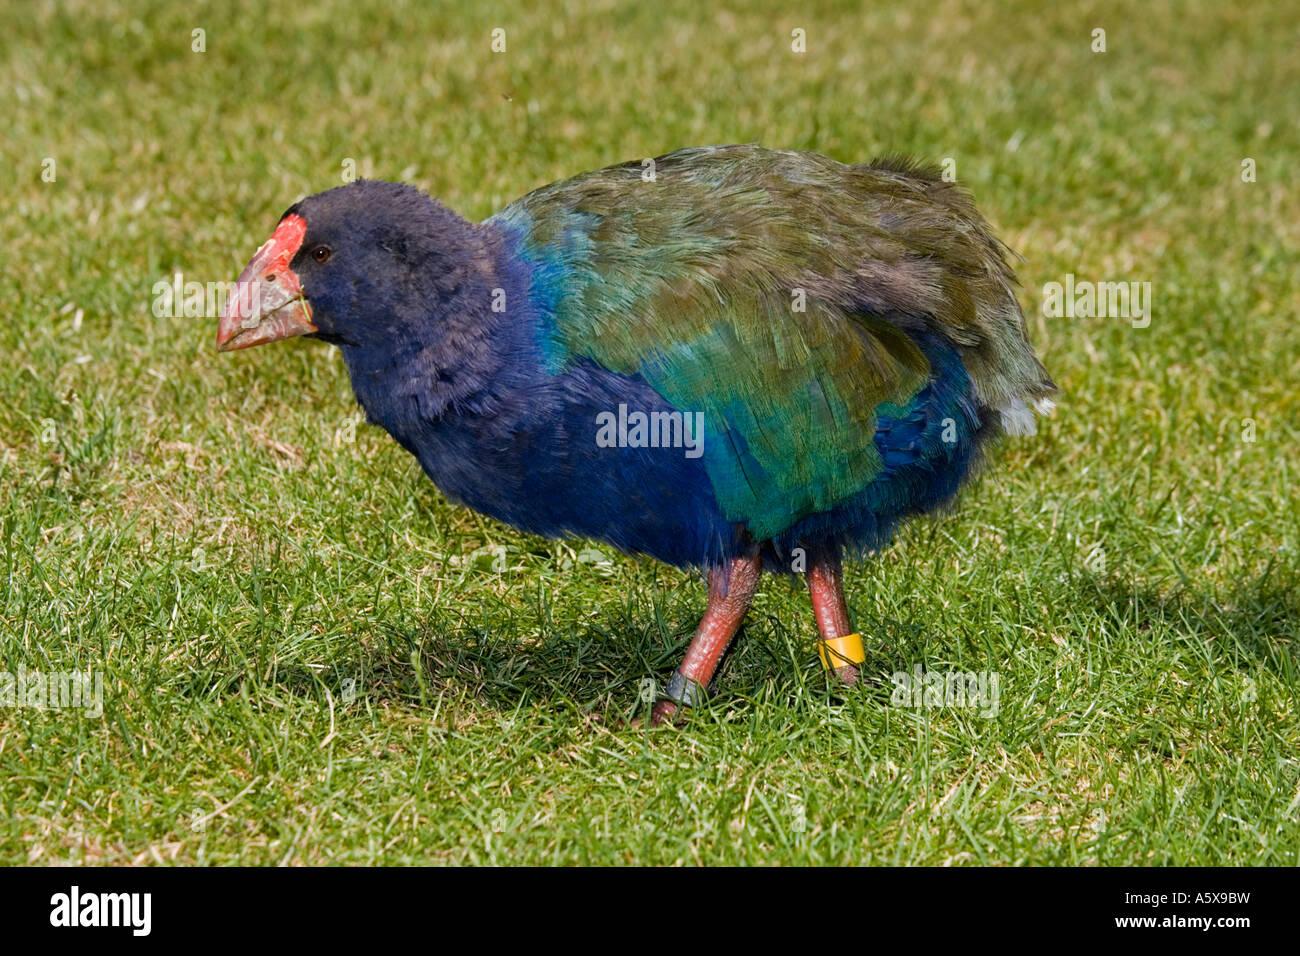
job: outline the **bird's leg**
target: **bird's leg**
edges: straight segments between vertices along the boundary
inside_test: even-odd
[[[672,718],[682,705],[687,705],[707,687],[724,652],[739,628],[752,602],[762,570],[761,557],[756,553],[751,556],[733,559],[729,567],[712,569],[709,574],[709,593],[708,604],[681,665],[675,673],[667,691],[668,699],[657,701],[652,712],[652,723],[658,725]]]
[[[833,671],[839,679],[849,686],[856,685],[860,675],[858,666],[864,659],[861,636],[853,632],[844,593],[841,560],[837,549],[829,549],[816,555],[810,562],[806,574],[813,609],[820,635],[819,654],[825,667]]]

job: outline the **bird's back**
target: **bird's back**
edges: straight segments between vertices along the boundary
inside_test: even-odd
[[[533,270],[533,295],[545,315],[548,361],[557,372],[582,359],[644,381],[676,408],[705,417],[705,466],[723,515],[747,526],[755,539],[794,542],[825,532],[847,544],[877,544],[898,517],[946,500],[964,479],[978,445],[991,434],[1033,426],[1030,406],[1047,400],[1055,389],[1028,342],[1003,250],[963,190],[907,163],[890,161],[852,167],[815,154],[730,146],[680,150],[652,161],[611,167],[539,189],[507,207],[489,221],[515,234]]]

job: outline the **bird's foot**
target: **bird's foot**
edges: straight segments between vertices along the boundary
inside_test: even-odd
[[[663,692],[663,698],[656,702],[651,712],[651,726],[660,726],[667,723],[678,724],[682,722],[689,708],[702,702],[705,692],[704,686],[684,676],[679,668],[671,677]]]
[[[650,726],[661,726],[665,724],[679,724],[685,716],[683,709],[675,701],[667,700],[661,700],[656,702],[652,710],[650,720]]]
[[[835,677],[843,684],[848,687],[855,687],[860,678],[860,669],[856,666],[848,665],[834,669]]]
[[[818,654],[824,668],[846,687],[854,687],[860,679],[860,666],[865,660],[865,652],[861,634],[852,630],[844,593],[842,571],[838,552],[830,552],[819,556],[808,568],[807,579],[813,608],[819,631]]]
[[[681,665],[673,674],[662,693],[663,698],[652,707],[650,726],[681,723],[690,707],[702,702],[707,687],[727,646],[739,629],[752,600],[762,569],[761,560],[756,552],[750,556],[734,559],[726,569],[711,569],[709,576],[709,602]]]
[[[626,729],[640,730],[662,726],[679,726],[684,723],[686,717],[687,709],[679,706],[676,702],[668,700],[660,700],[654,704],[648,717],[643,715],[636,716],[626,721],[623,725]]]

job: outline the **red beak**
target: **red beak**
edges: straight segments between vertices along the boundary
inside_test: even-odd
[[[268,242],[260,248],[238,278],[234,294],[229,297],[219,322],[217,342],[218,351],[236,350],[317,331],[317,327],[312,323],[310,307],[304,295],[299,278],[289,266],[300,247],[306,231],[306,222],[296,214],[283,219]]]

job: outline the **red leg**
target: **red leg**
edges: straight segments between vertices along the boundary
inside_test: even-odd
[[[843,589],[842,568],[838,551],[831,551],[819,555],[811,562],[806,573],[812,605],[821,640],[833,640],[853,633]],[[853,687],[860,677],[859,668],[850,664],[835,668],[835,674],[846,684]]]
[[[678,671],[682,677],[702,688],[707,687],[723,654],[739,628],[752,602],[762,570],[761,558],[756,554],[751,557],[733,559],[728,569],[712,569],[709,574],[709,594],[708,605]],[[680,708],[673,700],[659,700],[652,710],[652,723],[657,725],[669,720]]]

